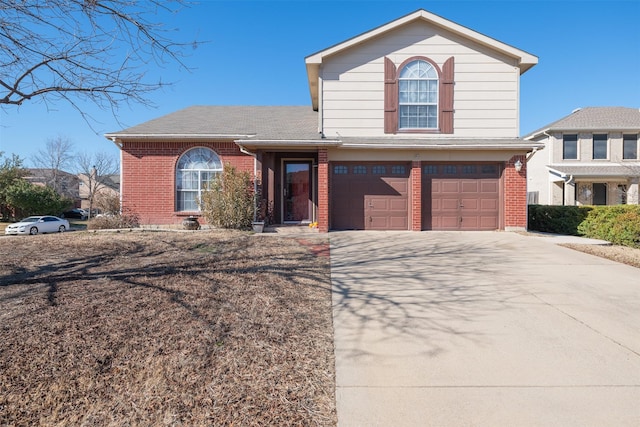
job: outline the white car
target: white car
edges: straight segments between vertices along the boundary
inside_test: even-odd
[[[14,235],[21,234],[29,234],[34,235],[40,233],[44,233],[63,232],[69,229],[69,223],[67,220],[52,216],[30,216],[17,223],[11,224],[5,228],[5,234],[10,234]]]

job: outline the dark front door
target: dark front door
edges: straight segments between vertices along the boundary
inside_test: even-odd
[[[284,222],[311,222],[312,201],[311,192],[311,174],[312,168],[311,161],[286,161],[284,164],[283,189],[283,218]]]
[[[607,205],[607,184],[603,183],[593,183],[593,205]]]

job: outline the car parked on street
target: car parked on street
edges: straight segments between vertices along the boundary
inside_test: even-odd
[[[5,228],[5,234],[9,235],[28,234],[34,235],[41,233],[46,233],[63,232],[69,230],[70,226],[67,220],[52,216],[32,216],[25,218],[19,222],[10,225]]]
[[[88,211],[79,208],[75,208],[68,211],[63,212],[62,214],[62,218],[71,218],[85,220],[88,218]]]

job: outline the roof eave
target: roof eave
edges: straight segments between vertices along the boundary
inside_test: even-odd
[[[125,133],[112,133],[108,134],[104,134],[105,138],[112,140],[144,140],[161,139],[167,141],[182,141],[186,139],[197,140],[232,140],[242,138],[250,138],[254,135],[234,134],[182,134],[140,133],[133,133],[129,134]]]
[[[496,151],[521,151],[525,150],[529,151],[535,149],[543,149],[545,145],[539,144],[511,144],[507,145],[495,144],[471,145],[466,145],[414,144],[370,144],[344,143],[339,146],[346,149],[386,149],[409,150],[414,150],[418,149],[427,150],[443,150],[466,151],[475,151],[479,150]]]

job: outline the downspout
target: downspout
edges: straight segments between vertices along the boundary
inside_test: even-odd
[[[249,151],[244,147],[240,144],[237,144],[241,152],[254,158],[253,184],[254,190],[254,199],[253,208],[254,212],[253,216],[253,220],[257,222],[257,209],[255,197],[257,193],[257,184],[256,180],[257,172],[257,154]]]
[[[323,105],[323,80],[321,76],[319,76],[318,81],[318,119],[318,133],[324,136],[324,128]]]

